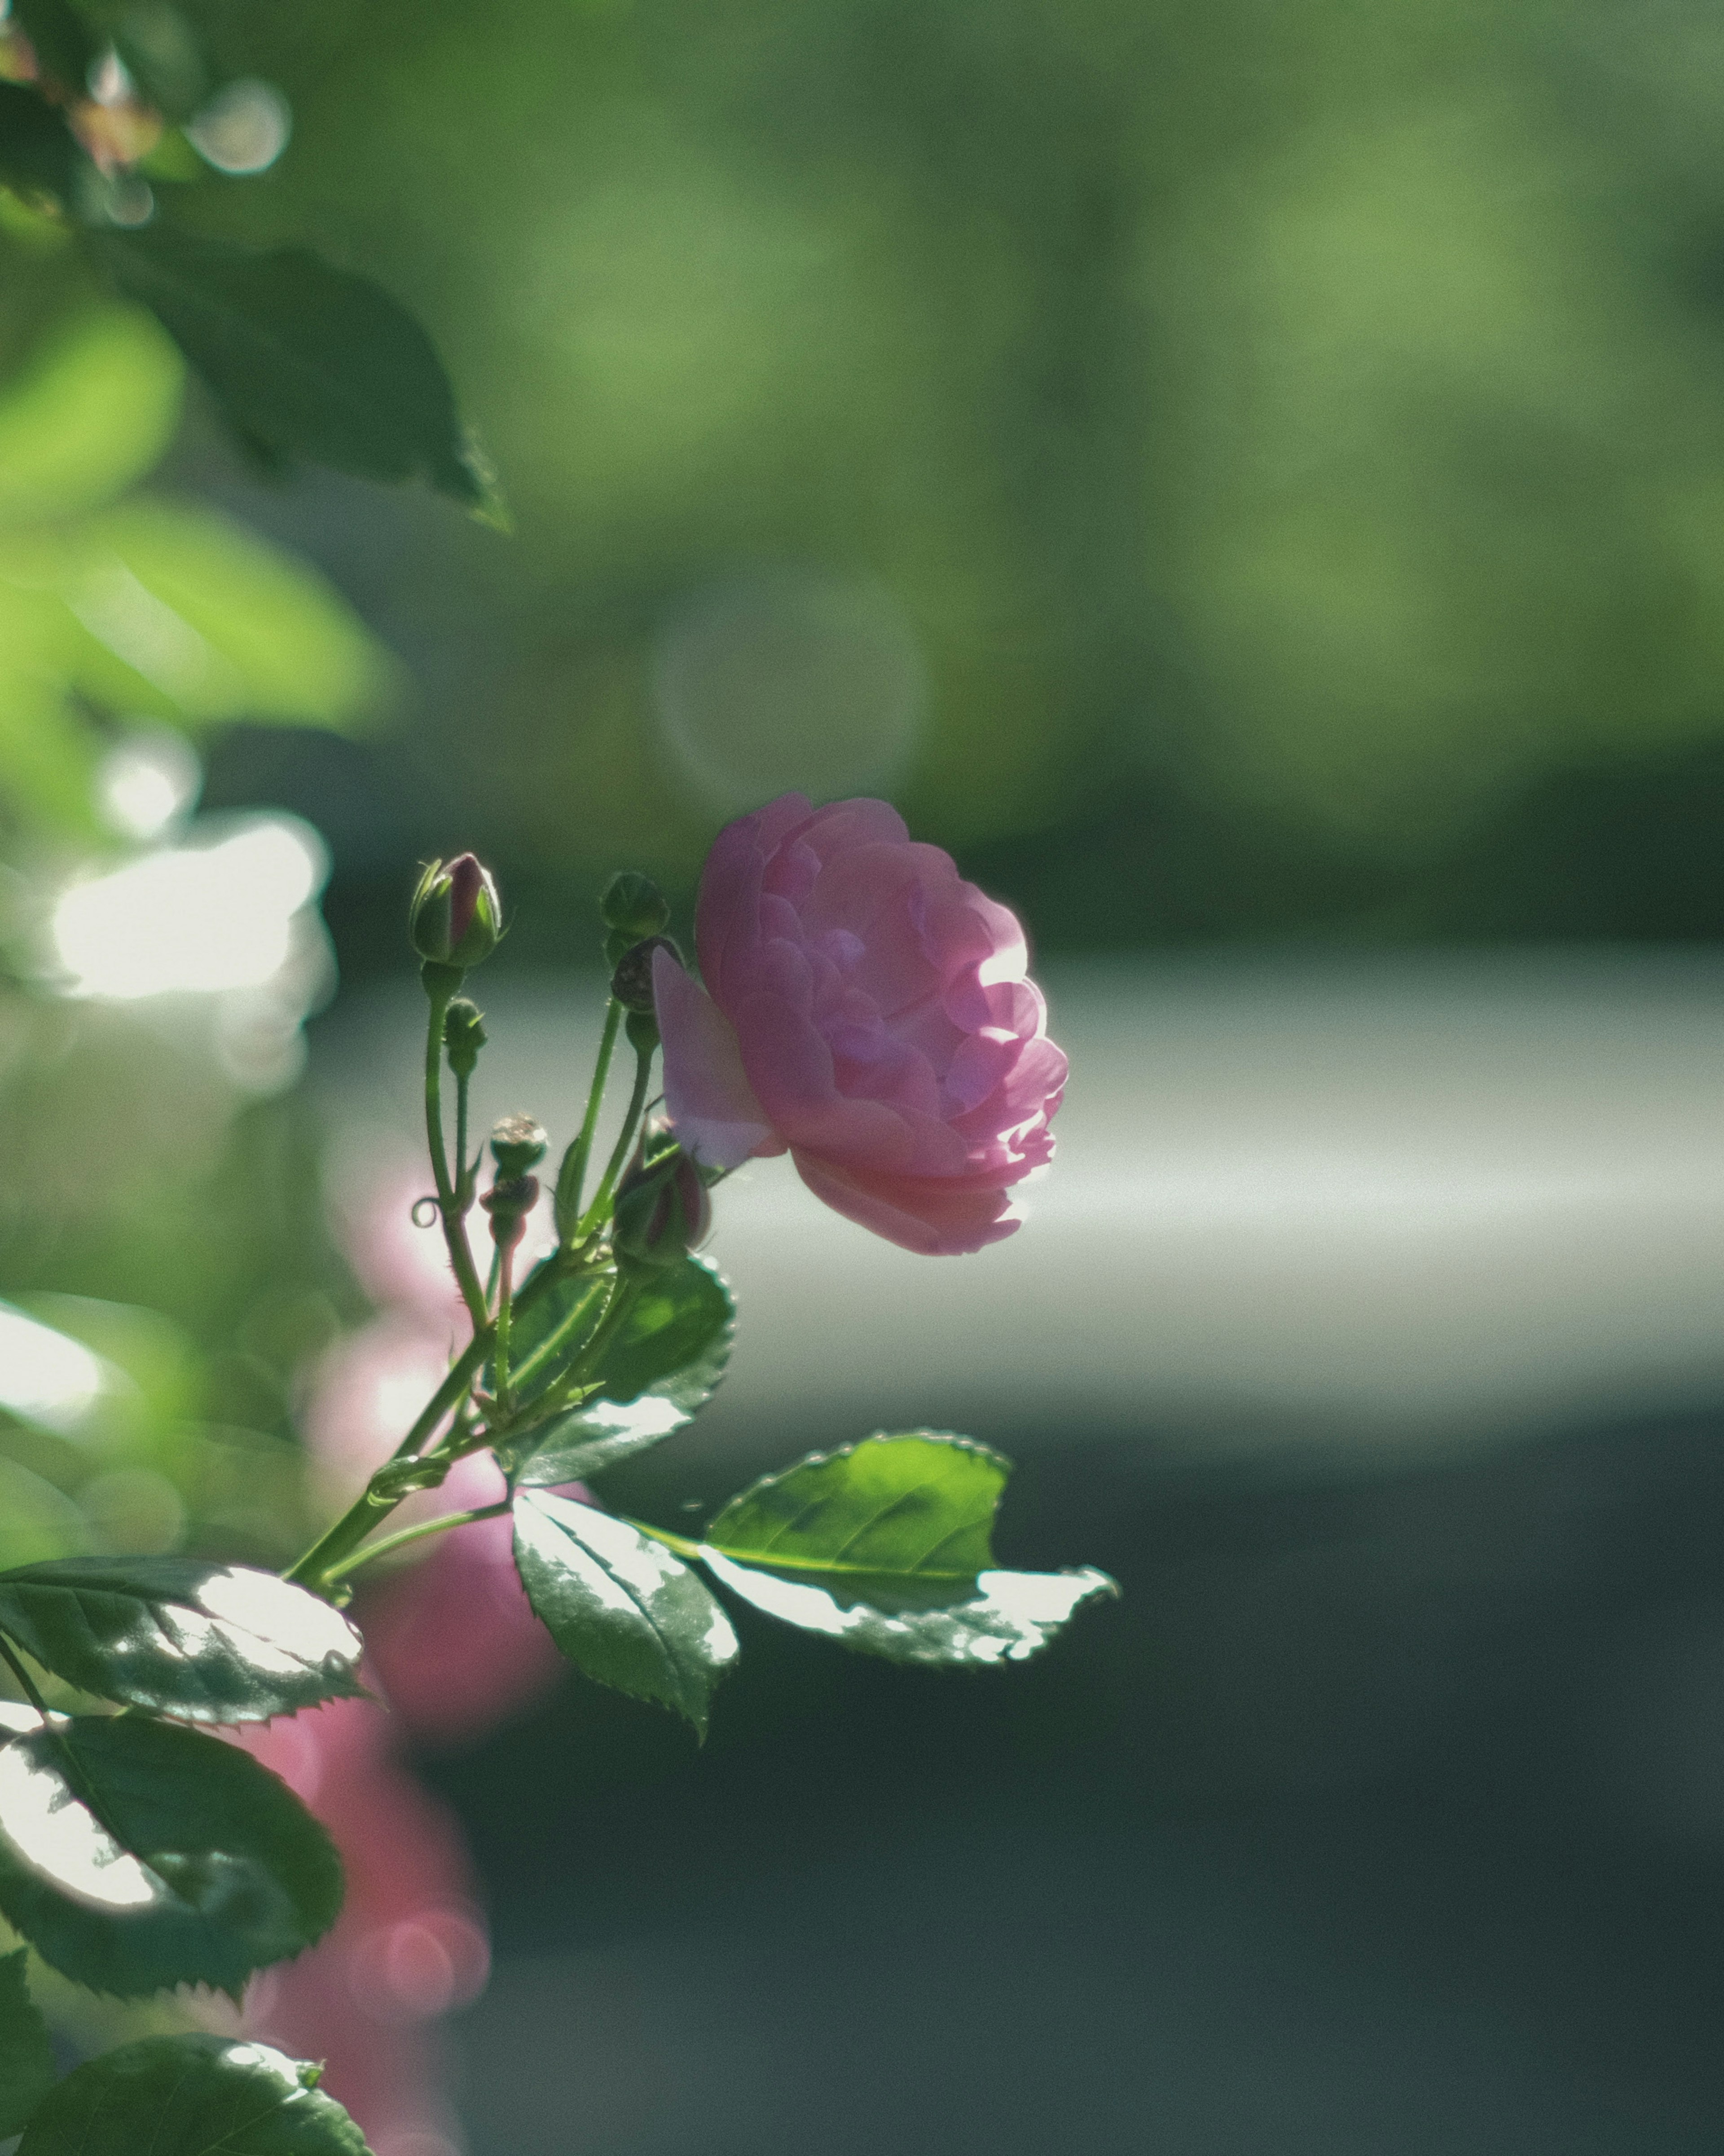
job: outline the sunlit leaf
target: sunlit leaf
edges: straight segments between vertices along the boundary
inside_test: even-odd
[[[138,501],[90,519],[81,526],[74,585],[66,594],[80,622],[129,671],[167,697],[173,713],[194,721],[239,716],[337,726],[351,721],[382,700],[391,684],[390,663],[348,603],[313,569],[203,506]],[[103,701],[125,708],[126,682],[104,685],[86,659],[80,663],[78,682]]]
[[[660,1545],[614,1516],[541,1491],[521,1491],[514,1506],[516,1564],[533,1607],[565,1656],[586,1674],[636,1697],[663,1704],[684,1715],[704,1737],[711,1692],[739,1652],[735,1632],[721,1608],[697,1576]]]
[[[0,2141],[19,2132],[54,2082],[54,2061],[45,2022],[31,1999],[27,1980],[28,1954],[20,1949],[0,1959]]]
[[[938,1666],[985,1666],[1025,1660],[1047,1645],[1085,1601],[1118,1594],[1117,1584],[1106,1574],[1090,1568],[1050,1573],[990,1570],[977,1575],[972,1591],[962,1599],[939,1608],[877,1607],[805,1578],[734,1562],[715,1549],[702,1553],[716,1579],[763,1612],[804,1630],[825,1635],[849,1647],[897,1662]]]
[[[182,1557],[69,1558],[0,1574],[0,1629],[54,1675],[94,1697],[187,1719],[228,1723],[264,1719],[362,1691],[357,1671],[363,1642],[347,1621],[321,1599],[268,1573]]]
[[[25,367],[0,388],[0,524],[15,526],[76,515],[113,497],[144,475],[166,450],[178,424],[184,367],[170,339],[142,309],[110,306],[83,312],[32,352]]]
[[[685,1424],[711,1395],[723,1376],[732,1345],[735,1312],[727,1288],[714,1267],[692,1256],[654,1276],[634,1304],[606,1359],[599,1395],[529,1437],[518,1480],[526,1486],[547,1486],[581,1480],[659,1441]]]
[[[462,431],[451,387],[429,338],[411,315],[379,287],[296,248],[260,252],[162,223],[106,237],[104,247],[122,289],[157,314],[242,436],[280,459],[321,465],[381,480],[422,478],[471,507],[486,507],[489,491]]]
[[[967,1440],[929,1433],[876,1436],[829,1455],[814,1455],[733,1497],[711,1522],[701,1553],[716,1578],[769,1614],[886,1659],[920,1664],[972,1666],[1024,1659],[1043,1647],[1085,1599],[1117,1591],[1106,1574],[1090,1569],[1043,1574],[998,1569],[992,1552],[992,1525],[1011,1466],[1002,1456]]]
[[[326,1931],[341,1902],[341,1864],[324,1830],[278,1779],[236,1747],[187,1727],[135,1716],[75,1717],[44,1726],[28,1712],[0,1706],[0,1725],[18,1732],[0,1748],[0,1912],[50,1965],[77,1983],[124,1998],[198,1981],[236,1995],[255,1969],[298,1953]]]
[[[203,2034],[151,2036],[115,2049],[74,2069],[38,2109],[21,2145],[18,2156],[369,2156],[368,2145],[346,2110],[316,2087],[317,2071],[263,2044]]]

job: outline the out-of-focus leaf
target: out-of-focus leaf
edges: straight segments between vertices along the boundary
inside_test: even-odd
[[[606,1358],[601,1392],[582,1407],[526,1437],[518,1480],[528,1486],[546,1486],[581,1480],[658,1442],[684,1425],[712,1395],[728,1363],[734,1332],[734,1306],[723,1280],[711,1265],[693,1256],[654,1276],[636,1301]]]
[[[972,1666],[1024,1659],[1043,1647],[1085,1599],[1117,1591],[1107,1576],[1089,1568],[1044,1575],[996,1569],[991,1544],[992,1525],[1011,1466],[1002,1456],[972,1441],[931,1433],[876,1436],[829,1455],[816,1455],[759,1481],[727,1503],[711,1523],[701,1553],[718,1580],[772,1615],[890,1661]]]
[[[268,1573],[179,1556],[122,1558],[69,1558],[0,1574],[0,1629],[49,1671],[85,1693],[151,1712],[220,1724],[264,1720],[330,1699],[361,1694],[358,1666],[363,1642],[346,1620],[321,1599]]]
[[[64,202],[71,198],[84,172],[92,170],[62,116],[34,90],[18,84],[0,81],[0,180],[28,195],[46,192]]]
[[[163,224],[106,236],[105,252],[123,290],[152,309],[206,381],[235,429],[275,454],[389,481],[421,477],[472,508],[485,509],[490,494],[461,428],[451,387],[430,340],[412,316],[382,289],[297,248],[259,252]]]
[[[28,37],[44,73],[77,97],[85,95],[90,67],[98,56],[100,46],[96,33],[70,0],[13,0],[11,16]]]
[[[347,604],[316,571],[210,511],[186,505],[138,501],[97,516],[80,527],[80,583],[69,598],[82,624],[134,675],[141,674],[191,721],[245,716],[336,726],[352,722],[385,698],[393,677],[384,653]]]
[[[0,2141],[19,2133],[54,2083],[54,2061],[45,2023],[31,1999],[27,1981],[28,1954],[21,1949],[0,1958]]]
[[[192,1729],[133,1716],[75,1717],[44,1726],[28,1711],[0,1707],[0,1726],[18,1732],[0,1748],[0,1912],[50,1965],[77,1983],[121,1997],[136,1997],[183,1983],[203,1983],[236,1996],[254,1969],[301,1952],[328,1928],[341,1903],[341,1863],[324,1830],[278,1779],[237,1748]]]
[[[74,2069],[38,2109],[20,2147],[19,2156],[369,2156],[368,2145],[346,2110],[316,2087],[317,2071],[264,2045],[204,2034],[152,2036],[117,2048]]]
[[[0,1458],[0,1561],[16,1567],[81,1552],[89,1547],[89,1529],[80,1507],[50,1482],[14,1460]]]
[[[144,98],[170,121],[188,118],[208,93],[210,71],[192,25],[180,9],[151,0],[137,0],[121,12],[112,27],[115,48]]]
[[[23,525],[74,516],[107,501],[143,475],[159,459],[172,438],[180,414],[184,367],[169,337],[142,309],[110,306],[85,313],[33,353],[25,368],[0,389],[0,526]]]
[[[711,1692],[739,1652],[736,1635],[724,1611],[697,1576],[663,1548],[623,1520],[536,1490],[519,1494],[514,1508],[516,1564],[533,1607],[565,1656],[586,1674],[636,1697],[663,1704],[684,1715],[704,1738]]]

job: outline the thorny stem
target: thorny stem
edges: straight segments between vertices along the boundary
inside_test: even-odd
[[[444,1029],[448,1008],[459,983],[459,975],[450,969],[454,985],[426,986],[429,1007],[425,1066],[425,1115],[428,1147],[437,1191],[440,1219],[454,1275],[475,1328],[484,1327],[489,1319],[485,1295],[477,1274],[447,1158],[441,1106],[441,1075],[444,1051]],[[459,1140],[464,1149],[465,1132],[457,1122]],[[460,1107],[465,1108],[465,1084],[460,1086]],[[459,1165],[464,1179],[464,1151]]]
[[[556,1220],[560,1240],[567,1246],[577,1240],[582,1191],[615,1044],[623,1014],[623,1006],[613,996],[608,1002],[594,1074],[580,1132],[567,1152],[559,1170],[554,1202]]]
[[[495,1329],[494,1365],[496,1396],[501,1411],[506,1418],[511,1409],[513,1397],[510,1378],[510,1353],[513,1281],[513,1245],[506,1243],[499,1246],[500,1258]]]

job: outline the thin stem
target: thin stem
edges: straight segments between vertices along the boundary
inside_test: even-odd
[[[505,1417],[512,1404],[509,1367],[513,1280],[513,1244],[500,1245],[500,1262],[495,1327],[494,1364],[495,1392],[498,1404]]]
[[[412,1543],[469,1523],[505,1515],[511,1509],[511,1501],[506,1498],[490,1506],[443,1515],[403,1529],[367,1546],[334,1572],[325,1574],[330,1583],[346,1578],[359,1568]]]
[[[623,1123],[593,1203],[578,1223],[573,1240],[583,1241],[604,1219],[644,1106],[650,1079],[653,1049],[638,1050],[634,1079]]]
[[[49,1711],[28,1671],[3,1636],[0,1636],[0,1654],[24,1691],[28,1703],[47,1725],[49,1719]]]
[[[517,1391],[534,1376],[545,1363],[560,1350],[588,1309],[588,1299],[584,1296],[574,1302],[560,1322],[516,1367],[513,1378]],[[516,1302],[517,1310],[523,1307],[536,1283],[546,1276],[543,1272],[535,1275]]]
[[[338,1575],[341,1563],[401,1498],[377,1498],[368,1488],[283,1577],[316,1591],[326,1579]],[[474,1337],[396,1449],[393,1459],[417,1454],[446,1414],[461,1400],[491,1348],[491,1329],[488,1323]]]
[[[623,1005],[613,997],[609,998],[593,1081],[580,1132],[565,1156],[559,1171],[554,1203],[559,1238],[566,1246],[576,1240],[582,1192],[615,1044],[623,1016]]]
[[[609,1300],[594,1330],[577,1356],[536,1405],[550,1412],[559,1411],[575,1392],[590,1389],[590,1381],[598,1370],[612,1342],[630,1314],[645,1282],[637,1275],[620,1274],[615,1276]]]
[[[444,1233],[455,1276],[475,1328],[485,1327],[489,1316],[447,1160],[441,1105],[441,1076],[444,1052],[444,1028],[449,1004],[454,999],[454,986],[427,988],[429,1006],[425,1065],[425,1117],[428,1144]],[[464,1130],[459,1135],[464,1147]]]
[[[467,1207],[470,1204],[469,1171],[467,1156],[469,1130],[469,1080],[467,1074],[457,1072],[456,1076],[457,1095],[456,1107],[455,1185],[457,1207],[464,1222]],[[476,1163],[474,1174],[476,1180]]]

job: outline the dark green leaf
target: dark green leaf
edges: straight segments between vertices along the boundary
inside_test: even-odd
[[[0,1748],[0,1912],[49,1964],[77,1983],[124,1998],[198,1981],[236,1994],[254,1969],[297,1953],[326,1931],[341,1903],[341,1865],[326,1833],[281,1782],[237,1747],[192,1730],[138,1717],[56,1718],[48,1727],[23,1709],[1,1707],[0,1721],[18,1732]]]
[[[239,434],[275,459],[316,464],[382,480],[419,477],[475,509],[491,506],[488,485],[462,432],[450,384],[429,338],[411,315],[379,287],[296,248],[261,252],[160,223],[105,237],[103,247],[122,289],[154,311],[210,388]]]
[[[92,171],[60,113],[29,88],[0,80],[0,180],[27,194],[45,192],[63,202],[71,199],[78,185],[80,171]]]
[[[78,98],[87,95],[89,71],[100,49],[96,34],[69,0],[12,0],[11,18],[28,35],[44,73]]]
[[[815,1455],[756,1484],[723,1507],[710,1526],[701,1554],[719,1581],[771,1615],[900,1662],[972,1666],[1024,1659],[1044,1645],[1085,1599],[1116,1591],[1107,1576],[1091,1569],[1053,1573],[1013,1573],[995,1568],[991,1542],[993,1521],[1011,1467],[1002,1456],[972,1441],[931,1433],[875,1437],[830,1455]]]
[[[186,1719],[224,1722],[264,1720],[334,1697],[357,1696],[362,1641],[347,1621],[319,1598],[269,1573],[183,1557],[126,1558],[74,1558],[38,1563],[0,1575],[0,1629],[56,1676],[93,1696]]]
[[[73,2071],[38,2111],[20,2147],[18,2156],[369,2156],[368,2145],[345,2109],[316,2087],[316,2072],[265,2045],[204,2034],[149,2037],[115,2049]]]
[[[665,1705],[685,1716],[704,1737],[711,1692],[739,1651],[735,1633],[723,1610],[700,1580],[659,1543],[612,1515],[536,1490],[520,1493],[514,1509],[516,1564],[533,1607],[565,1655],[588,1676],[637,1697]]]
[[[0,1959],[0,2141],[19,2132],[54,2082],[54,2063],[45,2023],[31,1999],[27,1981],[28,1953],[20,1949]]]
[[[734,1307],[725,1284],[714,1267],[690,1257],[653,1278],[634,1306],[606,1358],[600,1394],[524,1440],[518,1480],[527,1486],[546,1486],[581,1480],[656,1443],[685,1424],[713,1394],[729,1360],[734,1331]]]

